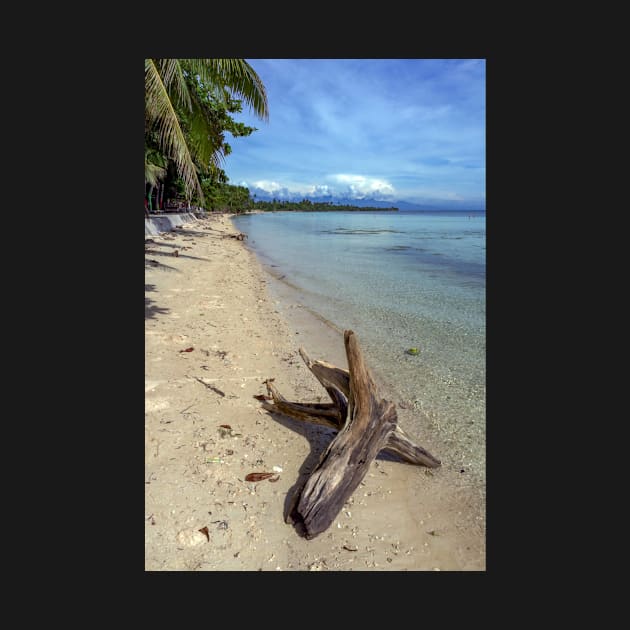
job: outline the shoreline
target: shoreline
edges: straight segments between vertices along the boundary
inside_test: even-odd
[[[270,286],[275,282],[244,243],[225,236],[238,233],[228,214],[198,220],[170,233],[152,237],[146,257],[159,263],[145,265],[145,570],[485,570],[485,502],[446,466],[431,470],[378,458],[331,527],[313,540],[302,539],[284,520],[285,500],[297,481],[310,472],[333,435],[327,428],[304,424],[263,410],[253,396],[266,393],[263,381],[270,377],[287,399],[324,402],[327,395],[299,358],[298,349],[302,345],[311,356],[346,367],[342,337],[311,313],[282,299]],[[248,472],[272,471],[273,466],[283,468],[277,483],[243,481]],[[418,436],[418,442],[440,458],[439,447]],[[400,421],[409,410],[399,410]]]
[[[369,308],[356,307],[362,302],[354,294],[355,310],[340,308],[326,283],[318,286],[319,271],[314,271],[312,277],[297,263],[295,267],[289,258],[269,249],[269,232],[259,243],[261,232],[254,223],[244,222],[238,217],[230,217],[237,230],[246,232],[249,238],[243,242],[256,256],[259,263],[269,276],[268,287],[284,318],[309,341],[311,347],[322,347],[322,355],[330,362],[345,366],[345,353],[343,349],[343,328],[353,328],[360,336],[368,364],[379,383],[382,397],[399,402],[399,425],[410,434],[421,436],[428,450],[431,444],[444,462],[466,478],[466,484],[485,495],[485,385],[479,378],[480,364],[472,359],[480,357],[480,342],[475,347],[471,341],[480,339],[472,328],[464,330],[451,322],[452,313],[445,314],[446,326],[430,314],[416,319],[403,317],[394,310],[385,318],[373,315]],[[415,340],[425,345],[423,360],[416,366],[403,356],[401,349],[417,335],[422,335]],[[315,320],[323,321],[340,336],[331,334]],[[305,279],[310,288],[299,285]],[[482,343],[485,354],[485,336]]]

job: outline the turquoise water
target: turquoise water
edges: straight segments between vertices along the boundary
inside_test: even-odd
[[[402,402],[408,408],[404,428],[421,435],[429,433],[440,447],[440,458],[473,474],[480,481],[485,480],[485,319],[486,221],[484,212],[330,212],[314,213],[278,212],[234,217],[235,227],[248,235],[248,244],[271,273],[296,288],[295,299],[339,328],[356,331],[371,368],[397,402]],[[413,357],[405,351],[414,346],[421,351]]]

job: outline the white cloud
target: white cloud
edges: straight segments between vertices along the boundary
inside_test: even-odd
[[[334,194],[334,191],[330,189],[329,185],[313,185],[309,186],[306,192],[311,195],[322,196],[329,196]]]
[[[245,181],[241,181],[239,185],[244,186],[249,189],[250,195],[257,197],[262,198],[290,199],[295,196],[295,192],[284,186],[272,181],[266,180],[260,180],[249,184]]]
[[[282,185],[276,182],[268,180],[260,180],[252,183],[252,186],[270,193],[280,191],[283,187]]]
[[[249,183],[245,180],[240,180],[239,185],[247,187],[252,195],[271,196],[281,199],[298,199],[304,196],[317,197],[335,197],[357,199],[371,198],[381,200],[392,199],[396,191],[392,185],[386,180],[358,175],[336,174],[325,178],[339,185],[333,185],[318,183],[305,183],[290,181],[280,183],[273,180],[259,180]]]
[[[347,186],[347,193],[352,197],[357,198],[383,196],[393,195],[396,191],[391,184],[385,180],[375,178],[371,178],[359,175],[343,174],[336,174],[331,176],[331,179],[339,183]]]

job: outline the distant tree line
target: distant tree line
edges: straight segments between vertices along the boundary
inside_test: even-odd
[[[336,211],[399,211],[397,207],[363,207],[347,204],[335,204],[331,202],[315,202],[305,198],[299,201],[278,200],[274,198],[272,201],[257,200],[251,196],[248,188],[243,186],[237,186],[224,182],[207,182],[202,179],[202,184],[205,194],[205,208],[209,211],[216,211],[240,214],[255,210],[268,212],[285,211],[313,212]]]
[[[394,207],[383,208],[379,207],[362,207],[346,204],[333,204],[333,202],[315,202],[308,199],[303,199],[300,201],[283,201],[274,199],[271,201],[254,201],[252,209],[267,211],[292,211],[311,212],[334,211],[398,211],[398,208]]]

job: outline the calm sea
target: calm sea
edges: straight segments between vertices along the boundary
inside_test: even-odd
[[[268,271],[294,289],[293,299],[340,330],[353,329],[357,334],[371,369],[395,401],[407,408],[404,428],[418,435],[432,434],[432,444],[439,444],[438,456],[453,467],[463,468],[484,485],[485,481],[485,319],[486,223],[485,212],[282,212],[235,216],[235,227],[248,235],[248,243]],[[315,348],[305,347],[312,357],[330,361]],[[412,356],[405,351],[417,347],[419,354]]]

